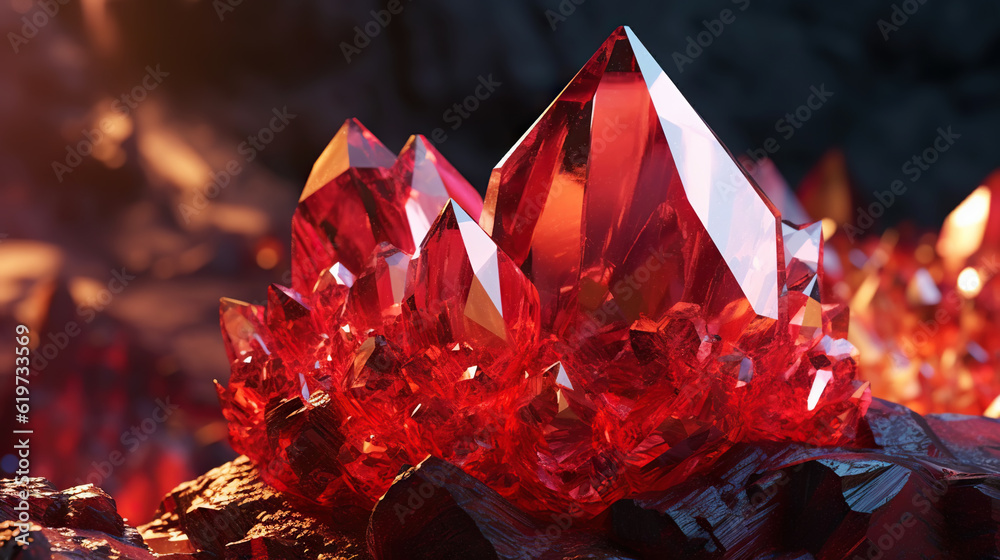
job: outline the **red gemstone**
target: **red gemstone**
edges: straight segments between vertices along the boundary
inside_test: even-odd
[[[475,191],[422,136],[412,137],[396,159],[357,121],[348,121],[316,164],[293,220],[293,289],[271,287],[267,312],[247,304],[224,303],[222,321],[233,371],[229,387],[220,391],[235,446],[269,468],[265,478],[281,488],[323,504],[373,505],[403,466],[432,455],[458,465],[524,510],[542,513],[578,508],[584,518],[598,515],[619,498],[670,487],[707,468],[738,441],[781,440],[850,445],[870,399],[868,388],[855,380],[855,351],[846,339],[846,309],[823,302],[823,237],[820,225],[789,226],[627,28],[617,30],[492,173],[485,208]]]
[[[360,273],[376,245],[381,242],[387,242],[410,252],[415,249],[401,206],[406,194],[403,188],[391,178],[390,170],[395,158],[374,136],[355,119],[350,119],[342,126],[315,164],[300,199],[298,208],[292,222],[293,234],[292,269],[293,287],[300,292],[310,292],[321,271],[339,262],[354,274]]]
[[[783,265],[779,260],[779,219],[727,151],[631,32],[621,28],[612,35],[518,144],[506,155],[492,175],[482,222],[501,248],[528,271],[543,300],[545,326],[557,332],[603,310],[624,326],[644,315],[655,318],[681,300],[708,304],[712,313],[725,313],[732,328],[741,332],[758,318],[775,321],[779,314],[778,291]]]
[[[391,324],[400,313],[409,265],[411,259],[410,255],[391,245],[384,243],[379,245],[366,268],[354,281],[350,289],[347,304],[348,319],[355,330],[362,333],[370,329],[378,329],[385,324]]]
[[[410,348],[414,351],[431,346],[450,346],[457,343],[469,345],[482,355],[475,364],[485,368],[495,377],[509,377],[507,364],[511,357],[522,355],[536,343],[538,335],[538,303],[534,288],[508,256],[501,251],[470,215],[454,203],[448,203],[427,235],[414,262],[406,308]]]
[[[820,403],[850,398],[855,391],[853,358],[845,355],[842,367],[788,373],[828,330],[819,298],[821,234],[818,224],[805,230],[783,229],[780,217],[629,30],[618,29],[493,172],[481,222],[501,247],[519,263],[540,292],[544,330],[560,339],[559,357],[597,407],[594,422],[617,453],[574,464],[541,463],[557,482],[556,493],[578,493],[576,478],[583,474],[592,489],[610,499],[635,479],[641,484],[669,484],[671,468],[683,473],[728,442],[743,437],[802,438],[824,412]],[[745,400],[780,398],[780,412],[748,405]],[[602,449],[601,437],[581,438],[581,445]],[[824,436],[824,441],[841,438],[840,426]],[[852,417],[837,423],[850,433]],[[706,449],[698,446],[711,439],[717,442]],[[791,337],[806,336],[801,346]],[[845,397],[841,383],[852,389]]]
[[[419,246],[430,227],[449,199],[453,200],[477,221],[480,217],[483,205],[481,196],[443,157],[423,135],[415,135],[410,137],[400,154],[393,169],[394,176],[401,184],[409,186],[409,194],[405,206],[406,214],[413,236],[414,246]]]

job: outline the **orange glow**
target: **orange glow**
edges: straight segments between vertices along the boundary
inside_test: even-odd
[[[837,222],[830,218],[822,218],[822,228],[824,241],[828,241],[836,232],[838,228]]]
[[[266,270],[271,270],[278,264],[279,260],[278,252],[273,247],[262,247],[257,253],[256,258],[256,262],[259,267]]]
[[[957,281],[957,287],[961,294],[967,298],[972,298],[978,295],[982,288],[982,284],[980,276],[974,268],[970,267],[966,267],[960,274]]]
[[[986,186],[980,186],[947,217],[943,225],[937,245],[937,251],[943,258],[950,268],[954,269],[979,249],[982,243],[988,219],[991,200],[991,191]]]
[[[983,415],[991,418],[1000,418],[1000,396],[998,396],[987,409]]]
[[[211,168],[197,150],[175,135],[165,130],[154,129],[145,131],[139,135],[139,151],[153,173],[191,194],[200,192],[211,178]]]
[[[932,244],[922,244],[915,250],[915,257],[918,263],[925,265],[931,263],[937,255]]]

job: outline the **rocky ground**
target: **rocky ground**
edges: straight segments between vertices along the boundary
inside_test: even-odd
[[[542,519],[529,516],[457,467],[431,457],[401,474],[372,512],[316,510],[268,488],[247,458],[241,457],[177,487],[164,498],[154,521],[135,529],[124,522],[107,493],[88,485],[59,492],[42,479],[30,479],[28,509],[31,524],[27,547],[18,542],[19,488],[8,478],[0,487],[0,559],[109,558],[189,560],[319,558],[328,560],[391,559],[541,559],[749,558],[762,559],[919,558],[1000,559],[1000,420],[952,415],[921,417],[898,405],[876,400],[866,418],[867,428],[857,448],[816,448],[799,444],[740,444],[722,456],[709,471],[672,488],[619,501],[600,517],[583,523],[571,510]]]

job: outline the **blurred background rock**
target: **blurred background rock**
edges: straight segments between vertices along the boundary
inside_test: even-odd
[[[944,126],[961,136],[881,218],[881,227],[907,221],[932,229],[997,165],[996,134],[1000,127],[1000,19],[992,2],[938,0],[817,2],[739,0],[631,2],[605,0],[399,1],[389,14],[383,2],[192,0],[0,0],[0,27],[7,41],[0,53],[0,333],[21,322],[32,327],[44,365],[32,380],[33,474],[50,478],[59,487],[97,481],[119,501],[120,510],[135,523],[147,521],[165,491],[231,457],[211,380],[229,375],[216,321],[220,295],[261,302],[268,282],[287,282],[290,217],[311,165],[345,118],[356,116],[389,147],[397,151],[410,133],[445,133],[437,148],[483,192],[491,169],[616,26],[628,24],[734,154],[757,153],[774,137],[779,149],[769,155],[793,185],[831,148],[841,148],[861,204],[903,176],[902,165],[929,146]],[[807,102],[815,87],[832,93],[798,129],[779,121]],[[475,92],[482,79],[500,83],[471,113],[452,108]],[[12,380],[7,376],[0,391],[4,426],[13,415]],[[13,472],[8,432],[0,435],[3,473]],[[12,336],[0,337],[0,364],[14,364]],[[157,409],[166,398],[179,407],[160,421]]]

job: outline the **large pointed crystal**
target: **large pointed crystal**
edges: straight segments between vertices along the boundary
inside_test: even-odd
[[[727,151],[629,29],[619,28],[493,171],[481,223],[501,248],[523,267],[541,294],[545,326],[556,331],[602,309],[613,320],[630,322],[642,316],[656,318],[678,301],[708,303],[713,312],[726,312],[729,322],[745,324],[758,317],[776,320],[779,315],[779,284],[784,269],[779,257],[779,218]]]

